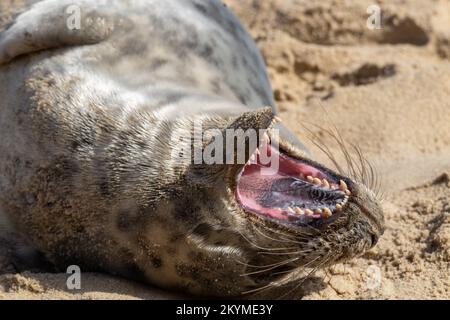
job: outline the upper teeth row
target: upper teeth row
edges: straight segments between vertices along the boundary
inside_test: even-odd
[[[340,180],[339,185],[334,184],[330,183],[327,179],[321,179],[309,175],[305,177],[303,174],[300,174],[300,178],[303,180],[307,180],[309,183],[320,186],[324,187],[326,189],[330,189],[335,190],[339,188],[345,195],[350,196],[351,194],[350,190],[348,188],[347,184],[342,180]]]

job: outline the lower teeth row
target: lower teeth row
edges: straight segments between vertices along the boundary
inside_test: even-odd
[[[298,216],[309,216],[318,215],[324,218],[328,218],[332,216],[335,211],[335,213],[340,212],[345,204],[346,204],[351,194],[346,185],[344,181],[341,180],[339,186],[340,191],[344,194],[343,200],[335,205],[335,209],[334,212],[329,208],[328,207],[313,209],[315,210],[309,209],[303,209],[299,207],[289,207],[285,210],[280,208],[276,208],[277,210],[286,211],[288,214]]]
[[[287,212],[292,215],[301,216],[307,216],[320,215],[321,217],[328,218],[332,216],[333,215],[333,211],[329,208],[327,207],[314,209],[314,210],[308,208],[306,209],[302,209],[298,207],[287,207]],[[337,212],[341,211],[344,203],[343,201],[343,204],[336,204],[336,207],[335,212]],[[283,210],[284,212],[283,208],[278,210]]]

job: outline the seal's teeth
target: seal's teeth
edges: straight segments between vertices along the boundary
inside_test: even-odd
[[[323,179],[322,182],[323,186],[328,189],[330,188],[330,186],[329,182],[325,179]]]
[[[295,213],[294,209],[293,209],[290,207],[288,207],[287,210],[289,213]]]
[[[346,196],[350,196],[351,194],[350,190],[347,189],[344,191]]]
[[[348,189],[347,184],[342,180],[340,180],[340,182],[339,186],[340,190],[344,191]]]
[[[319,208],[315,210],[314,213],[318,215],[321,215],[322,213],[322,209]]]
[[[257,148],[254,155],[255,155],[255,154],[259,156],[260,155],[260,151],[259,148]]]
[[[252,163],[255,163],[256,162],[256,158],[255,153],[253,153],[250,158],[249,160],[251,160],[248,162]]]
[[[338,203],[335,205],[337,211],[341,211],[342,209],[342,205]]]
[[[310,216],[311,216],[315,213],[310,209],[307,209],[304,211],[305,215]]]
[[[317,178],[313,178],[313,184],[317,185],[321,185],[322,183],[322,181],[321,180]]]
[[[328,218],[332,216],[332,211],[327,207],[326,206],[323,210],[323,216],[326,218]]]
[[[266,143],[270,144],[270,137],[267,132],[266,130],[263,135],[263,138]]]
[[[313,183],[314,178],[312,176],[308,175],[307,177],[306,175],[306,178],[309,183]]]
[[[304,213],[302,209],[298,207],[295,207],[295,212],[299,215],[304,215]]]

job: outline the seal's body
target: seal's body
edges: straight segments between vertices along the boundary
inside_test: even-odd
[[[271,274],[257,275],[245,274],[250,266],[278,264],[280,260],[258,257],[259,248],[275,248],[281,245],[271,240],[277,233],[288,239],[309,236],[309,241],[298,241],[296,259],[288,256],[291,261],[279,265],[284,267],[326,265],[359,254],[374,244],[382,229],[381,215],[373,195],[364,187],[329,171],[330,183],[344,180],[352,192],[354,204],[347,198],[334,208],[343,210],[338,218],[320,228],[301,222],[293,229],[273,222],[273,212],[265,211],[264,217],[247,212],[248,189],[239,186],[243,165],[196,165],[177,161],[178,146],[185,137],[190,137],[194,121],[201,120],[205,126],[222,130],[232,128],[281,129],[280,143],[290,157],[306,161],[301,145],[280,123],[274,126],[272,110],[274,103],[263,60],[253,41],[228,9],[220,1],[152,0],[143,1],[45,0],[26,8],[0,35],[0,195],[1,213],[22,237],[57,267],[64,269],[73,264],[81,266],[83,270],[100,270],[135,278],[169,288],[177,288],[196,293],[220,295],[235,295],[272,282],[278,278]],[[254,226],[263,226],[270,235],[259,235]],[[345,197],[334,191],[336,201]],[[316,172],[329,172],[319,166]],[[320,236],[310,232],[320,229]],[[242,194],[237,202],[235,194]]]

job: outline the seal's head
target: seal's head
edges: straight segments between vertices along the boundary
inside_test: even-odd
[[[249,150],[245,155],[245,162],[221,165],[194,165],[190,179],[196,194],[197,205],[202,202],[199,216],[187,239],[194,257],[197,273],[197,284],[190,287],[193,291],[210,294],[238,294],[277,285],[285,282],[297,281],[306,275],[302,272],[332,265],[359,255],[375,245],[383,230],[383,215],[376,196],[364,183],[342,175],[312,160],[300,149],[278,134],[277,127],[270,110],[248,113],[234,120],[223,132],[233,129],[264,129],[258,139],[257,148],[250,148],[251,135],[241,140]],[[236,161],[239,148],[235,145],[231,151]]]

